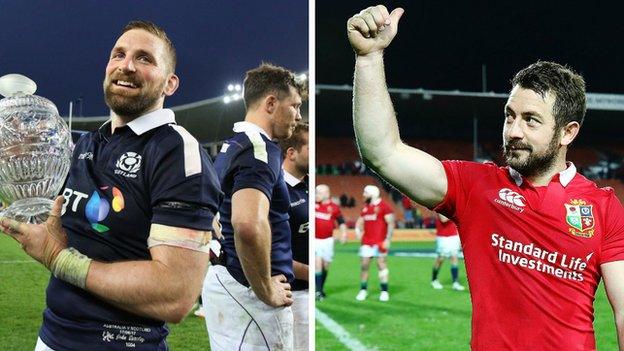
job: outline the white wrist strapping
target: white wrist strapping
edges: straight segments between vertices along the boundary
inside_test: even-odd
[[[86,286],[86,280],[90,264],[92,259],[82,254],[77,250],[71,247],[63,250],[59,253],[51,265],[50,269],[54,276],[59,279],[81,288],[84,289]]]

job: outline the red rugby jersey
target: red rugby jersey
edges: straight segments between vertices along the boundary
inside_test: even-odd
[[[361,210],[361,216],[364,220],[364,233],[362,239],[362,245],[375,245],[384,241],[387,234],[387,223],[384,218],[385,215],[394,213],[389,204],[382,199],[379,199],[379,202],[375,204],[368,204]]]
[[[436,235],[442,237],[446,237],[458,235],[458,231],[457,227],[453,221],[449,219],[448,221],[444,222],[442,222],[440,218],[436,215]]]
[[[329,238],[333,236],[333,231],[336,226],[337,219],[342,216],[339,206],[334,203],[330,201],[326,203],[320,202],[316,202],[315,207],[315,238],[322,239]]]
[[[595,184],[576,172],[574,165],[553,177],[548,186],[535,188],[512,169],[489,164],[459,161],[443,161],[448,181],[448,189],[445,199],[434,209],[455,221],[462,229],[460,233],[473,306],[471,346],[473,350],[596,350],[593,328],[593,300],[600,277],[600,264],[624,259],[624,215],[622,206],[611,188],[598,188]]]

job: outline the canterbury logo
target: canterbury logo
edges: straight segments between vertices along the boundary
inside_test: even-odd
[[[523,196],[507,188],[504,188],[499,191],[499,198],[503,200],[513,204],[517,206],[524,207],[525,205],[525,200]]]

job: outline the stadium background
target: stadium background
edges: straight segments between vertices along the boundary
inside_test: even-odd
[[[96,130],[108,117],[101,86],[110,50],[124,25],[130,20],[143,19],[153,21],[164,28],[176,47],[178,59],[177,73],[182,83],[176,94],[165,101],[165,106],[175,110],[178,123],[186,128],[214,155],[221,140],[230,136],[233,123],[244,118],[243,102],[234,98],[236,84],[241,84],[245,72],[264,61],[283,66],[299,73],[308,73],[308,3],[279,0],[268,3],[248,2],[167,1],[163,0],[130,2],[118,0],[104,2],[94,1],[38,1],[0,0],[0,22],[5,30],[0,31],[0,74],[19,73],[27,75],[38,84],[37,94],[46,97],[56,104],[62,116],[67,117],[72,102],[72,128],[76,137],[83,131]],[[33,350],[41,321],[49,272],[24,254],[16,243],[5,235],[0,235],[0,350]],[[170,325],[171,333],[168,341],[172,350],[209,350],[208,340],[203,319],[190,315],[180,325]],[[308,119],[307,103],[302,108],[303,118]],[[233,91],[228,90],[228,84],[233,84]]]
[[[490,160],[501,164],[500,150],[504,107],[512,74],[538,60],[549,60],[569,65],[585,76],[589,94],[587,116],[579,136],[567,155],[583,173],[601,185],[614,187],[621,200],[624,193],[622,163],[624,152],[624,94],[623,75],[620,67],[624,54],[621,47],[613,44],[622,32],[622,23],[608,5],[529,3],[459,3],[412,1],[384,1],[389,10],[401,5],[406,11],[399,25],[399,33],[385,53],[386,75],[403,140],[441,159]],[[371,269],[368,300],[361,302],[354,301],[359,288],[359,264],[354,234],[350,230],[351,243],[344,246],[337,245],[335,261],[330,269],[326,287],[327,298],[317,303],[316,350],[469,350],[471,308],[468,292],[450,291],[451,280],[448,261],[441,267],[440,278],[446,289],[435,292],[429,285],[434,246],[433,229],[396,229],[389,260],[391,300],[385,304],[377,301],[379,288],[376,269]],[[354,55],[345,36],[346,19],[373,2],[334,2],[319,0],[316,4],[316,183],[328,184],[345,217],[348,224],[353,225],[362,206],[362,189],[367,184],[378,184],[383,190],[383,197],[394,205],[400,228],[405,226],[401,197],[362,165],[355,146],[351,120],[352,82]],[[617,349],[613,316],[601,285],[597,294],[595,327],[599,350]],[[417,226],[427,227],[431,220],[431,212],[417,205]],[[464,267],[460,269],[461,282],[466,285]]]

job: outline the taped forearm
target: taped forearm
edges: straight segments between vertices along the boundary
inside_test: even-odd
[[[59,279],[81,288],[84,289],[86,286],[86,280],[90,265],[92,260],[75,249],[70,247],[63,250],[59,253],[49,267],[54,276]]]

